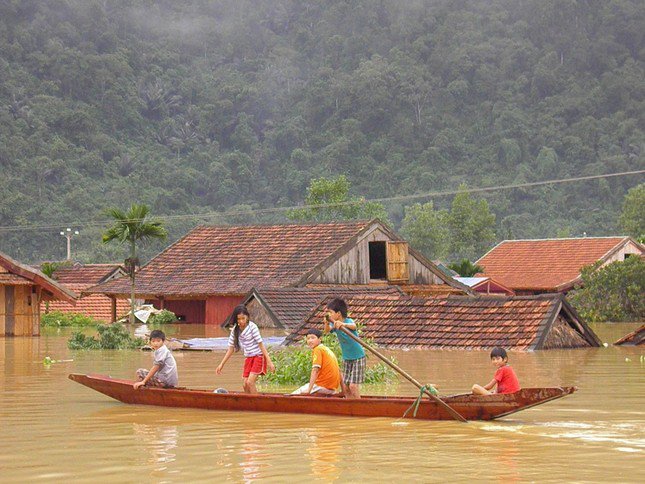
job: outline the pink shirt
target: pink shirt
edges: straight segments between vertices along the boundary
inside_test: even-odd
[[[512,393],[516,392],[520,390],[520,386],[519,382],[515,373],[511,367],[506,365],[499,368],[496,372],[494,377],[497,382],[497,393],[503,394],[506,393]]]

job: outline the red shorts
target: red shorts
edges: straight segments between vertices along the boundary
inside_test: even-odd
[[[262,375],[266,374],[266,370],[267,368],[265,359],[263,355],[259,355],[255,356],[247,357],[245,359],[243,371],[243,378],[247,378],[251,373],[255,374]]]

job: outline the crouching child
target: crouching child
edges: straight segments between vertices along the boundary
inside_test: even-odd
[[[309,382],[296,390],[291,394],[314,394],[327,395],[334,394],[341,382],[339,365],[336,357],[332,350],[322,344],[322,331],[315,329],[311,329],[307,331],[306,339],[306,343],[312,350],[312,368]]]
[[[170,350],[164,345],[165,339],[165,334],[160,330],[153,330],[150,334],[149,343],[154,351],[153,356],[153,365],[150,370],[144,369],[138,369],[136,374],[139,381],[133,384],[134,389],[138,389],[142,386],[166,388],[176,387],[178,383],[178,374],[176,362]]]

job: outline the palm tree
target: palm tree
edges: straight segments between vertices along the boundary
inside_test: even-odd
[[[150,218],[149,207],[143,204],[132,204],[129,210],[125,212],[117,208],[111,208],[106,211],[107,215],[113,218],[115,222],[103,235],[102,239],[104,244],[114,241],[128,244],[130,249],[130,258],[125,260],[126,266],[129,270],[131,282],[131,309],[129,319],[130,323],[134,324],[135,296],[135,267],[137,262],[136,255],[136,246],[139,241],[144,242],[151,239],[165,239],[167,236],[167,232],[163,225],[162,221]]]

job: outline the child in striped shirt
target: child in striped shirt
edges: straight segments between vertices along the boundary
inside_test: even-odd
[[[259,376],[265,374],[268,368],[269,371],[275,371],[275,367],[269,355],[263,342],[257,325],[249,320],[250,314],[244,305],[239,305],[234,310],[232,316],[232,321],[236,323],[229,338],[227,351],[221,362],[216,369],[216,374],[221,374],[223,368],[225,364],[235,351],[239,351],[242,347],[245,358],[243,373],[243,388],[246,393],[257,393],[256,381]]]

